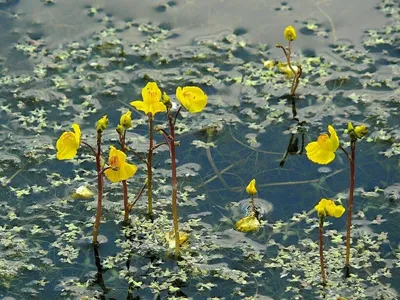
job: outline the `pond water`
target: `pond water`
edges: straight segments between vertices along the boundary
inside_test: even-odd
[[[397,0],[375,0],[333,1],[187,0],[165,1],[0,0],[0,299],[340,299],[397,299],[400,292],[400,96],[400,6]],[[80,124],[85,142],[95,145],[95,122],[107,113],[110,123],[103,136],[104,149],[119,143],[115,128],[122,113],[131,108],[134,126],[127,134],[127,145],[144,156],[148,145],[148,126],[146,117],[128,104],[141,98],[141,90],[148,81],[156,81],[175,103],[176,86],[199,85],[208,95],[208,104],[202,113],[192,114],[183,111],[177,122],[177,146],[179,222],[182,230],[190,233],[189,243],[178,261],[173,258],[163,235],[172,229],[171,202],[171,173],[168,147],[160,146],[154,154],[154,220],[146,217],[147,199],[144,193],[132,210],[130,225],[123,224],[122,186],[105,181],[103,211],[98,248],[93,248],[91,241],[96,205],[96,198],[76,199],[70,196],[82,185],[96,193],[95,161],[90,152],[82,146],[73,161],[56,160],[55,140],[74,123]],[[321,198],[338,199],[347,208],[349,189],[349,161],[342,151],[338,150],[334,161],[327,165],[314,164],[305,156],[304,146],[313,141],[331,125],[337,130],[341,145],[349,152],[350,143],[346,130],[348,121],[369,126],[369,134],[356,143],[356,167],[351,256],[352,276],[344,281],[343,272],[345,251],[346,217],[327,219],[324,239],[328,286],[322,288],[318,249],[318,218],[313,209]],[[297,38],[292,44],[292,61],[302,65],[303,72],[295,99],[289,96],[291,80],[277,65],[286,58],[276,44],[287,45],[282,32],[290,24],[297,29]],[[257,180],[257,205],[262,225],[257,232],[243,233],[235,230],[235,223],[248,214],[249,198],[244,189],[253,177]],[[132,155],[128,159],[139,166],[139,172],[128,182],[130,202],[137,196],[147,176],[145,164]],[[164,126],[167,118],[157,113],[154,124]],[[162,142],[162,136],[155,134],[155,142]]]

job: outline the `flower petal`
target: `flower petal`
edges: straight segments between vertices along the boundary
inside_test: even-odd
[[[328,125],[328,130],[330,134],[330,138],[332,145],[333,151],[336,151],[339,146],[339,139],[337,134],[334,128],[330,125]]]

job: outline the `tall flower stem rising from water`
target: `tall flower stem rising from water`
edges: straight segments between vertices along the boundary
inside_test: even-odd
[[[319,246],[320,262],[321,270],[322,284],[324,287],[327,283],[325,268],[324,258],[323,249],[323,231],[324,221],[325,217],[320,217],[319,220]]]
[[[104,116],[98,121],[96,126],[97,138],[97,149],[95,152],[96,162],[97,178],[98,194],[96,214],[95,220],[93,228],[93,237],[92,241],[94,245],[98,243],[98,235],[100,223],[102,209],[103,189],[103,179],[104,173],[102,169],[101,146],[102,133],[107,128],[108,122],[107,116]]]
[[[289,41],[288,42],[288,47],[286,47],[286,48],[279,44],[276,45],[276,47],[282,49],[286,58],[287,62],[287,66],[288,66],[293,75],[293,80],[291,85],[290,94],[292,96],[294,96],[299,83],[300,78],[302,73],[302,69],[300,64],[296,66],[296,71],[295,68],[292,66],[291,61],[291,42],[296,39],[297,35],[295,29],[291,26],[289,26],[285,28],[284,33],[284,38]]]
[[[349,159],[350,167],[350,174],[349,195],[349,199],[347,217],[346,243],[346,252],[345,271],[345,275],[347,278],[350,277],[350,256],[351,230],[352,212],[354,204],[354,197],[355,175],[355,156],[356,144],[357,140],[363,138],[368,132],[368,128],[364,125],[356,126],[355,129],[351,122],[349,122],[347,130],[350,138],[350,144],[351,152],[350,156],[342,147],[342,149],[346,155]]]
[[[152,169],[153,143],[153,117],[157,114],[155,113],[166,111],[166,107],[161,101],[161,91],[158,86],[156,82],[148,82],[142,90],[142,100],[132,101],[134,102],[129,103],[137,109],[142,111],[148,116],[149,128],[149,149],[147,159],[147,170],[148,178],[147,176],[148,199],[148,213],[151,217],[153,213],[152,174]]]

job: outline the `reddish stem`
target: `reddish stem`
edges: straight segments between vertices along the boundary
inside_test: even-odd
[[[128,194],[127,181],[125,180],[122,181],[123,190],[123,194],[124,210],[124,223],[128,223],[129,219],[130,211],[131,207],[128,201]],[[126,130],[125,128],[121,134],[120,132],[120,139],[121,149],[125,154],[126,152],[126,147],[125,142]]]
[[[150,216],[153,214],[152,187],[152,166],[153,146],[153,124],[152,120],[153,118],[151,113],[148,114],[149,126],[149,147],[147,161],[147,168],[148,180],[147,184],[148,196],[148,213]]]
[[[352,140],[351,143],[351,148],[350,171],[350,179],[349,200],[347,214],[347,223],[346,246],[346,263],[345,265],[346,277],[350,277],[350,244],[351,226],[352,214],[354,198],[355,173],[355,148],[356,140]]]
[[[97,132],[97,144],[96,161],[97,177],[98,191],[98,195],[97,208],[95,221],[93,229],[93,244],[97,244],[98,242],[98,235],[100,223],[101,214],[102,208],[103,186],[103,173],[101,169],[101,140],[102,134],[101,132]]]

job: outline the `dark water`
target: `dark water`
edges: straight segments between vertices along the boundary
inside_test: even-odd
[[[340,296],[350,299],[394,299],[399,295],[400,179],[399,65],[400,25],[398,1],[206,1],[35,1],[0,1],[0,183],[0,296],[4,299],[207,299],[336,299]],[[148,129],[145,117],[130,107],[129,102],[140,98],[141,89],[149,79],[155,81],[174,99],[176,86],[197,85],[209,95],[209,103],[202,113],[194,115],[185,114],[177,120],[180,145],[177,149],[180,223],[182,230],[190,232],[190,245],[178,262],[168,256],[164,233],[171,230],[169,152],[161,146],[154,156],[155,221],[151,222],[145,217],[146,197],[142,197],[133,210],[131,225],[122,225],[122,190],[120,185],[106,183],[99,253],[90,245],[96,201],[79,200],[69,197],[80,185],[96,190],[94,163],[89,151],[81,147],[77,159],[67,162],[55,160],[55,141],[74,122],[80,124],[85,142],[95,144],[94,122],[107,113],[111,127],[104,133],[104,152],[118,141],[114,129],[122,112],[132,109],[135,127],[128,135],[128,144],[139,153],[146,153]],[[325,251],[329,286],[323,290],[320,285],[317,220],[313,207],[322,198],[331,198],[347,204],[349,183],[349,162],[340,150],[328,166],[314,165],[306,157],[301,145],[314,140],[332,124],[337,130],[342,146],[349,148],[346,130],[348,121],[369,126],[369,134],[357,143],[355,202],[352,259],[355,277],[344,284],[341,270],[344,262],[345,218],[330,220],[326,228]],[[283,29],[292,24],[299,34],[293,44],[293,61],[303,64],[303,72],[294,107],[288,94],[291,81],[275,67],[269,71],[264,61],[284,61],[284,54],[274,44],[284,43]],[[246,186],[252,178],[256,179],[263,224],[258,232],[244,234],[234,230],[234,224],[246,214]],[[146,177],[145,165],[131,156],[139,171],[129,183],[130,201],[136,197]],[[298,140],[298,151],[281,163],[291,139]],[[213,136],[207,136],[203,129],[210,125],[216,128]],[[154,121],[161,126],[166,121],[160,113]]]

